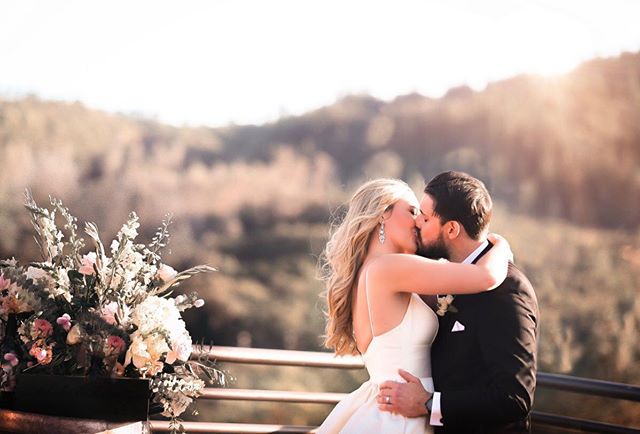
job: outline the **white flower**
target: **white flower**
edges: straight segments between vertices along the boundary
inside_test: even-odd
[[[58,230],[54,222],[55,214],[45,210],[45,216],[39,216],[36,220],[37,226],[39,227],[39,231],[45,238],[48,251],[51,256],[49,259],[62,253],[64,246],[61,241],[64,237],[62,232]]]
[[[160,333],[155,333],[145,338],[145,341],[147,346],[147,350],[151,356],[153,362],[158,361],[162,356],[167,354],[171,350],[166,340]]]
[[[124,226],[123,225],[122,232],[126,237],[130,239],[134,239],[136,238],[138,234],[137,229],[139,226],[138,222],[134,224],[129,226]]]
[[[159,372],[161,372],[164,365],[160,359],[164,355],[169,352],[170,349],[163,336],[157,333],[144,337],[137,331],[132,336],[132,341],[125,357],[125,366],[133,362],[134,366],[140,370],[145,375],[154,375]]]
[[[192,345],[191,338],[189,334],[185,329],[181,333],[171,336],[171,351],[167,354],[166,361],[167,363],[172,364],[174,363],[176,359],[186,362],[189,358],[191,354],[192,350]]]
[[[70,281],[67,272],[64,268],[58,268],[55,274],[56,278],[56,287],[50,291],[54,296],[62,296],[66,301],[70,303],[73,297],[70,291]]]
[[[117,252],[120,246],[118,241],[114,239],[111,244],[110,247],[112,256],[113,254],[114,256]]]
[[[146,365],[147,361],[150,361],[151,357],[147,349],[146,344],[140,335],[136,332],[132,337],[131,343],[127,351],[125,359],[125,366],[127,366],[133,361],[135,367],[142,368]]]
[[[165,264],[162,264],[159,268],[157,274],[160,279],[165,282],[167,282],[174,278],[177,274],[177,271],[170,266]]]
[[[155,296],[150,296],[135,308],[131,315],[131,323],[137,326],[138,330],[132,335],[133,342],[128,353],[136,368],[140,364],[147,366],[160,360],[161,356],[165,355],[165,361],[172,365],[176,360],[187,361],[192,351],[191,338],[173,300],[163,298]],[[168,342],[164,337],[168,337]]]
[[[132,212],[129,217],[129,219],[121,228],[118,234],[118,239],[122,236],[126,237],[127,239],[132,240],[136,238],[138,234],[137,230],[140,225],[138,221],[138,218],[136,214]]]
[[[118,311],[118,305],[115,301],[107,304],[103,306],[100,310],[100,315],[107,323],[114,326],[117,322],[115,317]]]
[[[158,270],[156,266],[145,263],[143,263],[143,267],[141,270],[143,281],[145,285],[149,285],[157,273]]]
[[[185,329],[185,325],[181,318],[180,313],[172,300],[167,299],[156,296],[150,296],[136,307],[133,311],[131,317],[131,322],[137,326],[139,331],[144,335],[151,333],[154,329],[161,328],[172,334]]]
[[[51,286],[55,283],[53,279],[48,272],[40,268],[32,267],[28,267],[26,274],[26,278],[32,280],[45,286]]]

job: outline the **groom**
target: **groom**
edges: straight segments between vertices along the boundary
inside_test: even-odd
[[[502,433],[530,433],[530,414],[536,383],[536,344],[538,333],[538,306],[536,296],[529,281],[513,264],[509,264],[507,279],[493,291],[472,295],[458,295],[439,319],[439,331],[431,349],[432,371],[435,387],[434,394],[425,391],[419,379],[401,369],[400,374],[408,383],[389,381],[381,384],[378,399],[379,409],[411,417],[426,415],[438,434]],[[483,183],[467,174],[458,172],[445,172],[432,179],[425,188],[425,194],[421,202],[421,212],[416,221],[422,244],[421,255],[434,258],[446,258],[452,262],[474,263],[492,247],[486,238],[491,213],[492,201]]]

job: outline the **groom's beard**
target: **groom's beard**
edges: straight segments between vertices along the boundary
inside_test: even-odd
[[[438,238],[434,241],[428,244],[423,244],[420,242],[418,247],[417,254],[424,257],[432,259],[439,259],[443,258],[449,260],[449,253],[444,243],[444,240],[442,234],[439,234]],[[421,237],[417,238],[421,241]]]

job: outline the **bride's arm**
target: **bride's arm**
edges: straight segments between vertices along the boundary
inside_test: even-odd
[[[374,287],[395,292],[413,292],[421,294],[469,294],[481,292],[495,288],[506,278],[508,263],[512,256],[508,242],[500,236],[491,236],[494,246],[475,264],[463,264],[432,260],[415,255],[405,254],[390,254],[382,256],[369,265],[366,275],[368,287]]]

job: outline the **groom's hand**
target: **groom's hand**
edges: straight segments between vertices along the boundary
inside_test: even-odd
[[[406,371],[399,369],[399,375],[408,383],[401,383],[393,381],[386,381],[381,384],[377,400],[378,406],[380,410],[399,414],[406,417],[419,417],[427,414],[425,403],[430,398],[431,394],[425,390],[419,379]]]

